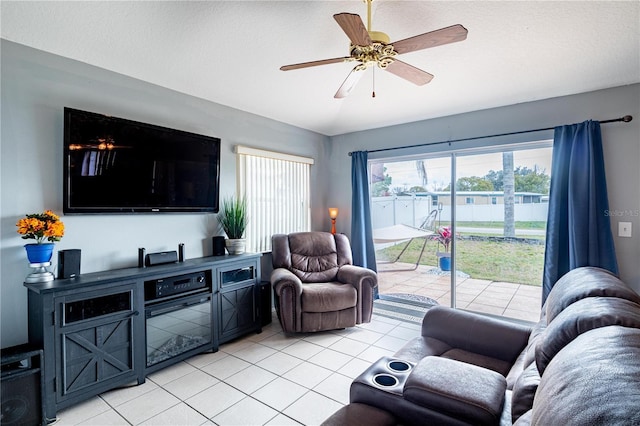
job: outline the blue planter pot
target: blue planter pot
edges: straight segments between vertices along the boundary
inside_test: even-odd
[[[444,271],[450,271],[451,269],[451,258],[447,256],[448,257],[439,257],[439,265],[441,270]]]
[[[55,244],[53,243],[48,243],[38,244],[32,243],[34,244],[28,244],[24,246],[27,253],[27,257],[30,263],[45,263],[50,262]]]

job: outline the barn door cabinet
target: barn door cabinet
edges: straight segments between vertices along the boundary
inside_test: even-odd
[[[221,344],[253,331],[261,333],[262,327],[259,318],[257,298],[258,294],[257,290],[260,280],[259,259],[257,258],[250,262],[232,262],[216,268],[216,272],[218,287],[218,311],[221,317],[217,327]]]
[[[65,291],[42,293],[29,292],[29,333],[31,342],[40,342],[44,350],[45,381],[43,396],[47,419],[54,419],[58,410],[86,399],[88,395],[95,395],[116,387],[134,382],[144,383],[144,344],[145,340],[143,296],[139,293],[141,287],[136,280],[123,283],[117,282],[111,285],[88,286]]]

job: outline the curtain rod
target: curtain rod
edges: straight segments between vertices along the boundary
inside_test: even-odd
[[[372,150],[366,151],[371,153],[419,147],[446,144],[450,144],[456,142],[475,140],[489,138],[520,134],[551,130],[555,130],[555,127],[549,127],[547,128],[543,128],[519,131],[497,134],[482,136],[462,138],[458,139],[411,145],[407,145],[398,147],[385,148]],[[624,117],[600,121],[598,122],[602,124],[617,122],[629,122],[633,119],[631,115],[625,115]],[[349,152],[348,155],[351,156],[353,152]]]

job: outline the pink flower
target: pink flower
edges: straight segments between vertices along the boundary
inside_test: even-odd
[[[433,240],[437,241],[443,245],[445,249],[445,253],[449,251],[449,246],[453,237],[450,226],[445,226],[443,227],[439,227],[436,232],[432,237]]]

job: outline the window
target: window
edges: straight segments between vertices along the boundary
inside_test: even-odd
[[[246,196],[249,222],[246,229],[247,251],[256,252],[271,251],[271,238],[272,234],[310,231],[310,166],[314,163],[313,159],[240,146],[236,146],[238,193]]]
[[[489,147],[395,158],[369,160],[381,162],[390,187],[422,185],[431,196],[438,196],[437,226],[454,226],[454,233],[447,255],[442,243],[432,238],[409,240],[401,235],[377,242],[375,246],[379,275],[384,271],[384,280],[379,279],[379,293],[385,295],[406,292],[408,280],[412,270],[420,286],[411,289],[412,296],[425,296],[437,300],[440,304],[490,314],[534,322],[540,315],[541,282],[543,277],[548,196],[551,177],[550,171],[552,151],[551,140],[508,146]],[[384,209],[380,207],[393,200],[390,196],[372,198],[371,217],[374,234],[400,225],[419,226],[420,220],[429,214],[428,206],[414,201],[412,205]],[[508,182],[509,190],[515,192],[517,199],[511,198],[505,206],[505,175],[513,170],[513,183]],[[458,182],[467,177],[464,187],[453,198],[450,192],[451,182]],[[509,298],[495,298],[495,291],[509,291]],[[425,180],[426,173],[415,172],[418,160],[427,173],[429,180]],[[425,280],[425,273],[439,277],[437,281]],[[468,293],[472,287],[477,298],[467,298]],[[531,203],[538,198],[542,203]],[[483,290],[478,286],[484,282]]]

